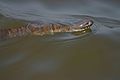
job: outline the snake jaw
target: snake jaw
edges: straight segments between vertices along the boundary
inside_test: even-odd
[[[93,21],[91,20],[84,20],[84,21],[79,23],[72,26],[72,32],[85,32],[90,29],[92,28],[89,28],[93,25]]]

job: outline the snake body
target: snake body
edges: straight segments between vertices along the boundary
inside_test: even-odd
[[[30,23],[26,23],[24,26],[13,28],[0,29],[0,39],[7,39],[17,37],[28,35],[38,35],[40,36],[52,34],[62,32],[79,32],[77,31],[84,33],[82,32],[86,32],[86,30],[90,29],[90,26],[92,26],[93,22],[92,20],[84,20],[79,22],[78,22],[74,24],[68,24],[54,23],[46,23],[42,24]]]

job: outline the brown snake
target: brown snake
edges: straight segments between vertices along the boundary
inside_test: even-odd
[[[28,23],[24,26],[14,28],[0,29],[0,39],[8,39],[10,38],[23,36],[28,35],[40,35],[40,36],[52,34],[62,32],[79,32],[77,31],[84,33],[87,31],[85,30],[91,29],[92,24],[93,26],[93,21],[91,20],[84,20],[79,22],[78,22],[72,25],[64,24],[56,23],[52,23],[46,24],[48,23],[43,24],[39,25],[41,24],[32,23]]]

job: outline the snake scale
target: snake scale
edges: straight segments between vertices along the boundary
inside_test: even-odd
[[[24,36],[27,35],[37,35],[41,36],[46,35],[57,33],[64,32],[78,32],[78,31],[82,33],[84,33],[88,30],[91,29],[92,24],[93,26],[93,21],[88,19],[87,21],[86,19],[81,21],[80,21],[74,24],[69,24],[55,23],[46,23],[42,24],[32,23],[27,23],[23,26],[12,28],[10,28],[0,29],[0,39],[7,39],[11,38]]]

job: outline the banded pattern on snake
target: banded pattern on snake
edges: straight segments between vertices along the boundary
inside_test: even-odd
[[[0,39],[7,39],[17,37],[28,35],[40,35],[40,36],[52,34],[60,32],[78,32],[78,31],[82,33],[87,32],[85,31],[92,28],[89,28],[93,25],[93,21],[91,20],[85,20],[78,22],[72,25],[67,24],[55,23],[50,23],[46,24],[48,23],[43,24],[29,23],[28,23],[24,26],[14,28],[0,29]]]

